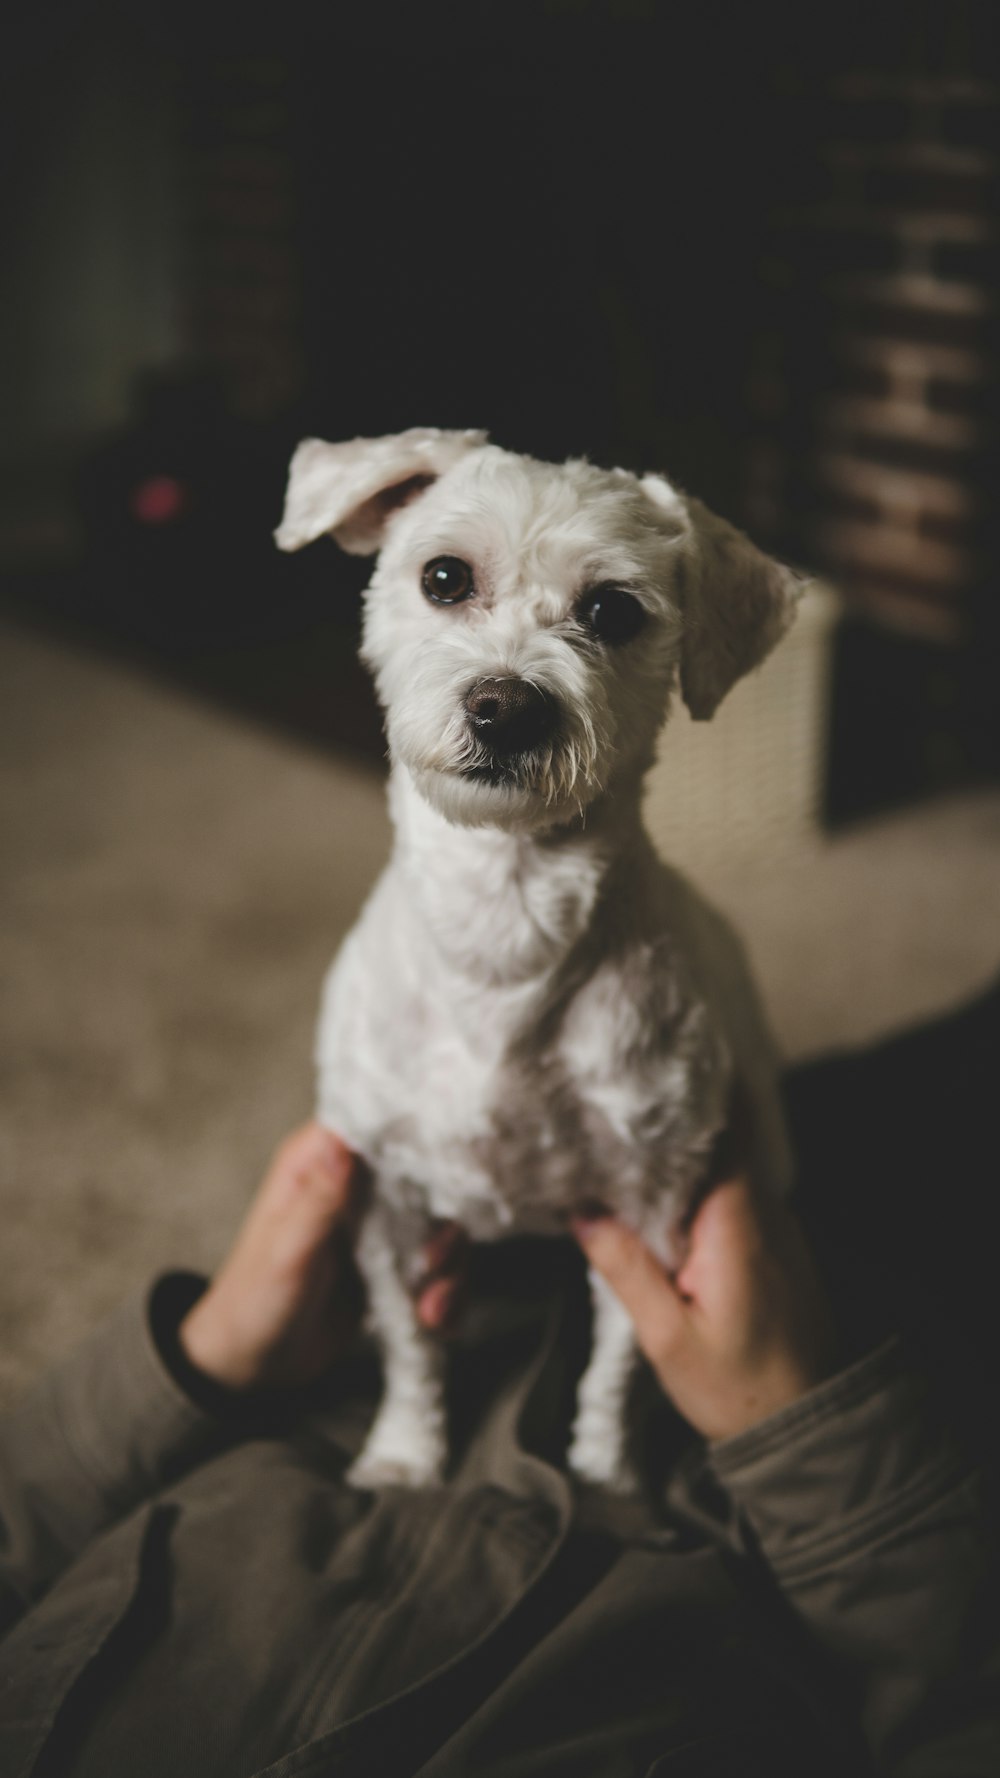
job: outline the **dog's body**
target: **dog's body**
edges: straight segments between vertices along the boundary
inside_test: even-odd
[[[419,1331],[405,1282],[432,1219],[452,1218],[481,1241],[516,1233],[565,1233],[569,1216],[596,1201],[619,1213],[669,1262],[737,1082],[752,1110],[755,1170],[776,1190],[790,1177],[773,1052],[739,944],[724,923],[654,853],[640,823],[640,787],[677,673],[695,714],[708,715],[733,680],[765,654],[791,619],[796,591],[788,574],[660,479],[533,462],[486,446],[481,435],[426,432],[338,447],[311,441],[296,454],[279,542],[290,549],[329,529],[349,549],[383,552],[367,596],[365,647],[388,715],[396,844],[392,859],[330,972],[319,1029],[320,1116],[370,1161],[376,1184],[359,1251],[386,1366],[386,1396],[353,1476],[360,1485],[434,1480],[446,1458],[437,1344]],[[570,1463],[590,1481],[625,1481],[624,1402],[635,1349],[630,1321],[596,1278],[593,1356],[581,1384]],[[728,579],[731,609],[716,617],[706,575]]]

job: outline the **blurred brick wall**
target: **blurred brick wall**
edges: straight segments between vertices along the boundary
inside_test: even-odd
[[[996,564],[985,560],[993,500],[987,491],[995,446],[997,238],[997,80],[981,76],[968,41],[950,56],[951,67],[841,71],[823,80],[786,76],[784,95],[804,162],[774,210],[772,238],[763,269],[773,319],[757,340],[749,394],[757,428],[747,464],[749,517],[774,533],[793,522],[801,554],[830,573],[855,610],[909,634],[950,643],[967,637],[972,609]]]
[[[230,411],[242,419],[267,420],[280,413],[300,394],[303,378],[296,180],[291,141],[290,69],[287,60],[274,52],[251,55],[206,55],[192,58],[184,77],[185,102],[182,128],[186,230],[186,339],[195,361],[212,366],[223,382]]]

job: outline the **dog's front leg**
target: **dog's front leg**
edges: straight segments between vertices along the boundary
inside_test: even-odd
[[[352,1485],[367,1489],[390,1485],[419,1486],[440,1480],[447,1452],[443,1398],[442,1357],[440,1344],[421,1330],[410,1295],[405,1286],[383,1215],[377,1203],[367,1214],[358,1243],[357,1260],[368,1291],[369,1317],[381,1349],[384,1369],[383,1397],[365,1445],[347,1475]]]
[[[592,1355],[578,1387],[577,1408],[569,1451],[569,1465],[581,1479],[624,1492],[635,1488],[635,1478],[626,1456],[626,1408],[629,1385],[636,1359],[635,1331],[629,1314],[603,1277],[591,1269],[589,1276],[593,1307]]]

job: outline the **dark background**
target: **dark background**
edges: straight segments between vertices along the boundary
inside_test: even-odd
[[[696,8],[651,0],[509,0],[504,4],[232,7],[68,1],[26,15],[3,68],[4,239],[13,264],[3,300],[0,545],[8,603],[33,622],[58,626],[322,743],[381,754],[379,720],[354,656],[358,592],[369,569],[324,545],[287,559],[271,545],[291,447],[306,432],[337,439],[424,424],[486,427],[499,443],[539,455],[662,468],[778,553],[829,576],[847,602],[836,643],[826,801],[833,820],[997,774],[1000,601],[995,485],[998,57],[992,6],[888,6]]]

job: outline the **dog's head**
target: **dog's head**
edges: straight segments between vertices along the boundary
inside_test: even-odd
[[[693,716],[708,719],[734,682],[764,659],[792,622],[800,586],[789,571],[760,553],[744,536],[658,476],[599,469],[582,460],[550,465],[488,445],[485,433],[413,429],[400,435],[335,444],[306,439],[293,456],[278,545],[293,551],[327,532],[349,553],[380,555],[366,594],[363,655],[375,676],[393,757],[408,768],[422,794],[453,822],[533,829],[564,822],[605,790],[637,778],[650,761],[676,677]]]

